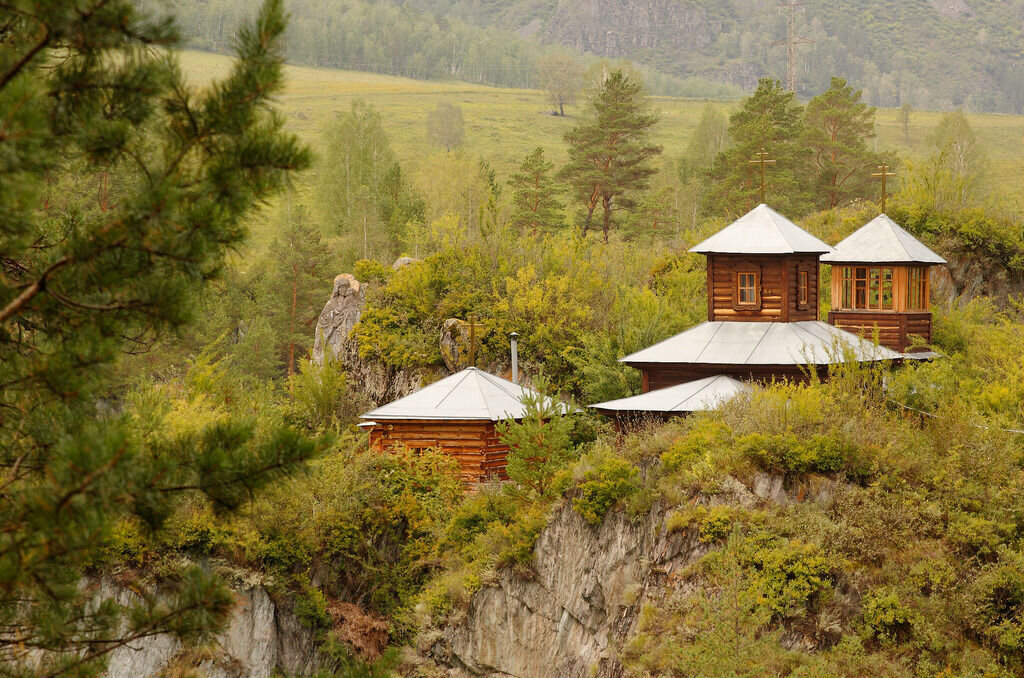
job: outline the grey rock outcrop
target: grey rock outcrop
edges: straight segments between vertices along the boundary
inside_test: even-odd
[[[350,274],[344,273],[336,276],[331,295],[324,307],[316,325],[312,361],[321,366],[328,355],[340,365],[349,375],[351,384],[364,393],[372,402],[380,404],[409,394],[420,388],[425,379],[439,377],[438,371],[429,369],[397,369],[373,361],[360,358],[356,340],[350,337],[351,331],[360,320],[365,302],[366,286]],[[400,259],[394,266],[399,266]]]
[[[322,365],[327,353],[334,359],[344,362],[357,353],[353,344],[349,339],[349,334],[360,318],[365,300],[365,287],[350,274],[344,273],[336,277],[331,295],[319,317],[315,331],[315,338],[312,356],[313,362],[318,365]]]
[[[454,373],[468,366],[470,361],[470,327],[468,322],[455,318],[449,318],[443,323],[440,338],[440,350],[443,361],[450,372]]]
[[[709,550],[695,535],[667,532],[664,512],[654,509],[645,520],[634,522],[621,512],[610,514],[598,529],[591,526],[566,504],[558,511],[535,545],[535,575],[526,579],[504,570],[496,584],[476,592],[464,620],[446,628],[425,652],[447,671],[448,678],[465,678],[469,676],[546,678],[610,678],[623,672],[615,654],[618,641],[627,636],[635,626],[639,609],[649,595],[659,595],[666,580]]]
[[[421,260],[411,257],[407,256],[403,256],[397,258],[393,263],[391,269],[396,271],[410,264],[417,262]]]
[[[226,631],[217,637],[211,653],[205,653],[197,660],[191,656],[183,657],[183,648],[177,640],[167,635],[151,636],[111,652],[106,678],[138,678],[157,675],[175,663],[184,662],[204,678],[268,678],[276,673],[306,675],[324,666],[312,634],[294,614],[278,605],[262,587],[255,586],[236,592],[238,603]],[[123,605],[131,605],[136,595],[105,580],[96,594],[101,598],[113,598]]]

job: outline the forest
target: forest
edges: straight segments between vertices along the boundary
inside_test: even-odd
[[[543,20],[561,3],[512,3],[500,11],[482,3],[352,4],[317,21],[344,25],[379,50],[364,22],[393,12],[446,44],[452,30],[488,49],[506,48],[507,72],[530,76],[497,81],[465,61],[460,70],[436,71],[440,57],[397,54],[385,73],[517,85],[509,91],[285,66],[287,58],[321,66],[358,64],[313,55],[330,44],[293,39],[306,9],[272,0],[244,10],[210,2],[206,14],[182,4],[180,25],[131,0],[24,2],[0,8],[6,27],[0,61],[0,642],[0,676],[90,676],[132,669],[123,657],[161,642],[164,675],[249,675],[224,646],[244,592],[261,591],[295,630],[267,675],[443,677],[466,667],[465,636],[485,632],[499,656],[470,667],[482,675],[528,675],[530,648],[508,642],[480,616],[489,596],[577,577],[551,544],[562,529],[598,556],[617,539],[634,541],[621,578],[586,593],[593,619],[564,611],[576,646],[561,647],[554,618],[532,639],[558,648],[567,676],[1016,676],[1024,674],[1024,202],[1013,157],[1021,119],[976,115],[935,101],[867,98],[867,83],[822,63],[817,94],[799,97],[773,76],[709,95],[741,94],[735,101],[690,102],[651,96],[658,73],[495,37],[517,16]],[[640,374],[617,360],[704,320],[707,312],[706,262],[688,249],[757,205],[763,188],[767,203],[832,245],[883,211],[948,261],[931,284],[936,358],[892,369],[837,362],[826,380],[767,384],[713,411],[620,432],[585,405],[638,393]],[[451,372],[439,336],[449,319],[474,323],[474,364],[500,375],[510,371],[509,333],[519,333],[519,368],[532,388],[579,407],[567,414],[530,401],[526,418],[499,426],[509,452],[508,480],[465,490],[453,459],[435,450],[384,455],[370,449],[357,415]],[[319,317],[341,273],[350,273],[365,295],[344,354],[314,356]],[[672,569],[638,546],[649,532],[674,549]],[[1011,4],[977,2],[971,20],[997,21]],[[180,50],[203,38],[232,58]],[[764,187],[753,159],[763,150],[774,162]],[[822,268],[820,315],[830,309],[828,266]],[[723,22],[738,8],[702,4]],[[284,662],[289,652],[311,658],[300,670]],[[547,66],[548,82],[534,82],[536,59]],[[874,172],[894,171],[885,196]]]
[[[787,12],[760,0],[669,0],[649,4],[630,0],[481,2],[477,0],[332,0],[328,2],[295,1],[288,6],[292,17],[287,42],[288,59],[298,63],[421,78],[448,79],[515,87],[536,87],[543,82],[534,64],[544,56],[567,54],[590,65],[602,59],[629,60],[643,71],[647,86],[656,94],[705,98],[738,98],[762,77],[786,78]],[[895,107],[907,104],[920,109],[1015,113],[1024,112],[1024,68],[1020,48],[1024,6],[1018,1],[992,0],[819,0],[802,4],[794,15],[794,35],[802,40],[797,49],[799,94],[807,99],[828,89],[830,78],[836,75],[858,84],[870,105]],[[184,35],[194,47],[217,51],[229,49],[233,28],[248,13],[250,4],[236,0],[188,0],[177,5]],[[143,6],[162,8],[157,0],[146,0]]]

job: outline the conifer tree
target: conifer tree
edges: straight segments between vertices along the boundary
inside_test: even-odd
[[[569,161],[558,175],[569,187],[573,197],[583,207],[585,214],[582,230],[585,235],[590,228],[594,212],[599,206],[602,210],[602,232],[604,240],[608,241],[614,211],[635,206],[637,193],[647,188],[649,179],[655,172],[649,161],[661,152],[661,147],[650,143],[648,139],[649,130],[657,123],[657,116],[648,112],[641,82],[628,77],[622,70],[613,70],[599,85],[591,100],[592,110],[585,121],[566,134],[565,139],[569,147]]]
[[[252,490],[314,452],[314,444],[285,429],[257,429],[253,422],[222,421],[198,433],[167,440],[139,436],[119,413],[107,374],[121,353],[143,349],[189,320],[193,294],[223,267],[225,254],[244,239],[243,218],[285,184],[291,172],[309,165],[308,151],[282,130],[283,120],[269,106],[281,82],[280,37],[286,25],[281,0],[269,0],[235,41],[239,58],[227,78],[200,92],[189,88],[167,49],[177,44],[172,22],[143,14],[133,0],[14,0],[0,8],[5,40],[0,55],[0,158],[0,583],[0,672],[9,675],[90,675],[100,670],[106,654],[138,638],[168,631],[184,641],[200,640],[217,631],[233,607],[233,597],[215,575],[189,565],[168,576],[159,598],[144,590],[128,609],[112,600],[100,601],[81,582],[85,570],[102,562],[103,548],[118,523],[158,531],[182,497],[199,494],[221,511],[239,507]],[[46,203],[47,185],[67,167],[120,167],[115,196],[95,211]]]
[[[760,169],[750,163],[763,148],[776,163],[767,173],[766,202],[787,215],[798,216],[809,211],[809,194],[801,178],[808,170],[808,152],[800,145],[804,129],[803,110],[795,101],[795,94],[785,90],[779,81],[766,78],[761,80],[754,94],[744,101],[742,108],[730,117],[729,136],[733,145],[727,150],[719,154],[706,176],[709,189],[703,200],[703,210],[708,215],[737,217],[756,206],[760,200]]]
[[[511,224],[521,229],[528,229],[532,232],[557,229],[563,225],[562,211],[565,207],[558,199],[557,187],[551,174],[554,164],[545,160],[543,147],[538,147],[528,154],[521,165],[518,172],[511,177],[509,184],[513,191],[512,200]]]
[[[818,210],[830,209],[846,204],[853,198],[870,198],[874,183],[871,174],[882,161],[882,157],[868,149],[866,141],[874,136],[875,109],[861,102],[861,91],[854,91],[843,78],[832,78],[830,89],[810,100],[805,113],[805,129],[802,143],[811,152],[811,187],[814,203]]]

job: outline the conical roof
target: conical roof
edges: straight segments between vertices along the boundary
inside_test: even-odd
[[[743,366],[775,366],[824,365],[844,361],[844,350],[852,351],[853,359],[863,362],[900,359],[901,354],[821,321],[776,322],[709,321],[620,359],[624,364],[697,364]]]
[[[725,375],[716,375],[701,379],[652,391],[631,397],[596,404],[589,406],[601,413],[630,412],[643,412],[673,414],[681,414],[714,409],[739,393],[751,390],[749,385]]]
[[[524,416],[525,408],[521,400],[524,394],[535,392],[524,387],[470,366],[457,373],[427,386],[412,394],[361,415],[361,419],[376,420],[488,420],[520,419]],[[564,412],[564,405],[560,405]]]
[[[761,204],[719,232],[690,249],[691,252],[706,254],[819,254],[833,251],[830,246],[802,229],[791,221],[764,204]]]
[[[821,257],[822,263],[860,263],[925,264],[929,265],[946,263],[945,259],[935,253],[886,215],[881,214],[846,238],[837,245],[832,252]]]

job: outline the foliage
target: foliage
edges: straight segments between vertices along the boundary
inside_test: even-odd
[[[325,125],[321,137],[322,152],[318,163],[315,190],[315,212],[326,234],[339,234],[344,244],[343,250],[361,252],[363,257],[391,258],[396,255],[409,223],[421,223],[425,217],[425,202],[412,189],[392,148],[380,112],[361,99],[355,99],[348,112],[339,112]]]
[[[110,369],[121,351],[141,350],[189,320],[192,295],[223,269],[227,253],[244,239],[243,219],[285,184],[291,171],[307,166],[309,153],[281,129],[284,121],[269,105],[281,82],[280,36],[285,25],[282,3],[269,0],[235,41],[239,58],[226,78],[202,92],[187,87],[174,60],[163,51],[176,43],[173,27],[125,2],[21,2],[0,10],[11,32],[2,56],[0,107],[6,127],[0,187],[0,235],[4,272],[0,289],[0,376],[3,410],[19,415],[0,419],[0,462],[7,470],[0,513],[0,622],[9,631],[0,651],[5,670],[15,675],[95,674],[107,653],[132,639],[167,631],[188,643],[207,638],[222,625],[234,603],[222,581],[198,567],[178,567],[162,595],[142,592],[136,603],[98,602],[80,580],[116,527],[127,522],[158,534],[185,496],[202,497],[221,513],[238,509],[255,490],[315,453],[317,445],[287,428],[236,417],[199,425],[180,435],[158,430],[142,436],[117,409]],[[58,185],[76,178],[99,181],[101,196],[96,205],[73,199],[55,205],[44,198],[50,180]]]
[[[570,436],[573,426],[572,418],[565,410],[565,406],[554,397],[547,381],[539,377],[534,382],[532,392],[524,392],[521,400],[524,406],[524,413],[521,421],[507,421],[497,423],[496,428],[501,441],[509,445],[507,472],[512,481],[543,496],[551,493],[554,476],[574,458],[576,452],[571,444]]]
[[[760,167],[752,162],[763,149],[776,164],[766,170],[766,200],[784,214],[801,215],[809,211],[809,187],[801,178],[806,170],[810,150],[800,142],[806,130],[802,107],[797,104],[793,93],[784,90],[780,82],[769,78],[761,79],[757,89],[730,118],[728,134],[733,144],[718,155],[704,177],[711,186],[705,194],[703,206],[705,214],[722,214],[738,216],[755,207],[760,200]]]
[[[580,462],[574,469],[574,474],[578,479],[578,496],[573,499],[572,506],[588,523],[595,526],[600,524],[609,510],[617,504],[639,490],[638,471],[632,464],[611,452],[607,447],[597,446],[583,456]]]
[[[461,146],[465,132],[465,125],[462,110],[460,106],[446,102],[441,102],[427,115],[427,130],[429,138],[435,143],[443,147],[449,152]]]
[[[635,194],[647,187],[649,179],[655,172],[648,162],[661,152],[661,148],[648,142],[648,135],[658,118],[646,110],[641,83],[629,77],[621,70],[614,70],[599,84],[590,101],[592,107],[586,120],[565,135],[565,140],[569,147],[569,161],[558,174],[566,183],[574,200],[586,212],[581,231],[587,234],[595,210],[600,207],[603,215],[602,230],[604,242],[608,242],[613,211],[631,208],[636,203]]]
[[[865,198],[874,192],[872,170],[882,163],[882,156],[869,151],[866,142],[875,135],[875,109],[869,107],[861,101],[862,91],[855,91],[843,78],[833,78],[829,89],[811,100],[807,106],[804,117],[806,126],[803,143],[811,149],[812,195],[816,196],[815,206],[821,210],[832,209],[859,198]]]
[[[550,173],[554,166],[551,162],[545,161],[543,147],[538,147],[526,156],[518,172],[510,177],[509,184],[513,191],[510,224],[524,231],[528,230],[534,235],[540,232],[558,229],[563,225],[562,211],[565,207],[557,198],[558,190]]]
[[[583,87],[583,66],[568,54],[551,54],[538,60],[536,65],[540,87],[547,91],[552,106],[556,107],[558,115],[565,116],[564,106],[575,103],[576,96]]]

